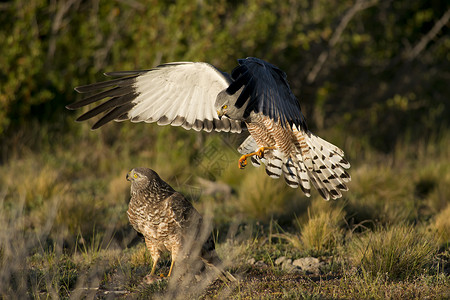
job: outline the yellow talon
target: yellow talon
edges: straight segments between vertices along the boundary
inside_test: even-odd
[[[259,157],[259,158],[263,158],[264,156],[264,151],[268,150],[275,149],[275,147],[261,147],[255,152],[243,155],[239,160],[239,168],[242,169],[247,165],[247,158],[255,155]]]
[[[239,159],[239,163],[238,165],[240,169],[244,169],[247,164],[247,157],[248,156],[244,155]]]
[[[264,156],[264,151],[263,147],[261,148],[257,151],[255,155],[259,157],[259,158],[263,158]]]

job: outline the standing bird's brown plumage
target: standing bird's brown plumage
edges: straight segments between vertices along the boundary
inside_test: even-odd
[[[127,212],[129,220],[134,229],[144,235],[146,245],[152,257],[153,264],[149,279],[154,275],[158,261],[163,251],[170,251],[172,260],[168,276],[171,276],[174,264],[191,255],[198,255],[204,263],[216,268],[230,280],[234,280],[233,276],[226,272],[220,271],[222,263],[215,250],[215,244],[210,234],[206,233],[203,224],[203,220],[201,216],[187,199],[180,193],[175,191],[170,185],[163,181],[155,171],[147,168],[134,168],[126,176],[127,180],[131,181],[131,198]]]

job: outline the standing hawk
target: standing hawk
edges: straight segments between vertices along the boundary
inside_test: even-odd
[[[127,180],[131,181],[131,198],[127,212],[129,220],[135,230],[142,234],[153,261],[151,272],[146,279],[151,281],[161,254],[167,250],[171,253],[171,264],[168,276],[170,278],[175,263],[190,255],[199,255],[204,263],[216,269],[229,280],[236,280],[231,274],[221,270],[222,263],[215,250],[215,244],[211,235],[206,232],[203,224],[203,220],[201,216],[187,199],[181,194],[175,191],[170,185],[163,181],[155,171],[147,168],[134,168],[126,176]]]
[[[289,186],[295,188],[300,187],[306,195],[310,196],[311,182],[325,200],[336,199],[342,196],[341,191],[348,191],[346,183],[350,181],[350,176],[346,171],[350,166],[341,149],[315,135],[308,130],[299,102],[290,89],[285,73],[275,66],[260,59],[251,57],[238,60],[239,66],[232,71],[231,76],[206,63],[200,62],[180,62],[164,64],[149,70],[105,73],[109,76],[119,76],[120,78],[79,87],[75,90],[81,93],[97,92],[95,94],[67,106],[68,109],[77,109],[92,103],[107,100],[79,117],[76,121],[84,121],[104,112],[104,114],[91,128],[96,129],[110,121],[155,122],[159,125],[181,126],[186,129],[233,132],[240,133],[247,129],[250,135],[237,150],[243,155],[239,160],[239,168],[245,168],[249,156],[255,166],[259,166],[261,162],[265,164],[266,171],[269,176],[277,178],[282,175]]]

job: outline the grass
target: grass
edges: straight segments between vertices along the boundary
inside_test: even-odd
[[[394,280],[404,280],[412,278],[417,275],[433,269],[433,261],[437,252],[436,236],[419,231],[411,225],[400,224],[391,226],[387,228],[378,228],[374,231],[362,234],[358,237],[352,239],[349,246],[344,249],[350,260],[352,265],[360,268],[365,276],[369,276],[375,279],[381,276]]]
[[[450,205],[446,205],[448,206],[442,211],[437,214],[434,221],[430,226],[430,230],[434,231],[438,239],[439,243],[442,247],[448,247],[450,242]]]
[[[173,128],[124,123],[111,125],[100,131],[90,132],[85,124],[78,124],[71,137],[49,128],[32,127],[29,131],[19,132],[3,145],[0,184],[0,298],[8,298],[12,295],[28,298],[130,297],[135,298],[179,296],[170,282],[164,281],[148,286],[142,285],[142,279],[151,269],[151,259],[142,242],[128,223],[126,212],[129,196],[129,186],[124,174],[133,167],[144,166],[153,168],[176,189],[183,192],[200,212],[210,217],[216,229],[217,250],[231,272],[241,279],[237,285],[227,285],[219,280],[195,289],[179,288],[184,294],[202,298],[299,298],[309,299],[332,298],[411,298],[447,298],[449,289],[450,193],[450,140],[447,135],[437,140],[414,144],[400,143],[393,153],[383,154],[365,148],[361,157],[349,150],[349,159],[352,163],[350,191],[337,201],[323,201],[315,191],[310,199],[287,187],[282,180],[274,180],[265,175],[264,170],[250,165],[244,170],[236,169],[238,155],[233,149],[240,143],[231,135],[205,135]],[[320,274],[291,273],[273,263],[281,256],[293,259],[309,256],[319,257],[325,264]],[[160,272],[167,273],[171,261],[167,255],[158,266]],[[214,189],[216,183],[225,184],[229,190]],[[206,179],[207,189],[199,177]],[[263,264],[251,264],[252,259]]]
[[[342,244],[342,240],[344,236],[343,225],[345,221],[345,214],[341,207],[332,209],[329,209],[312,213],[312,209],[308,209],[308,219],[304,224],[296,217],[296,224],[299,230],[299,233],[292,233],[286,232],[276,235],[276,236],[286,240],[294,247],[305,252],[307,254],[316,257],[326,255],[331,255],[336,253],[338,247]],[[321,201],[320,199],[315,201]]]

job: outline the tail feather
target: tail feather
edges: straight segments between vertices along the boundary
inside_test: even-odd
[[[252,156],[251,159],[252,164],[256,167],[260,167],[261,165],[261,160],[256,156]]]
[[[318,164],[318,160],[314,159],[312,161],[313,166],[313,170],[308,172],[308,174],[314,187],[316,188],[319,193],[324,199],[329,200],[330,198],[330,187],[326,184],[325,180],[327,179],[324,172],[322,171],[327,170],[321,168],[322,166]],[[314,157],[316,157],[315,152],[311,153]]]
[[[350,175],[344,170],[350,168],[350,164],[344,157],[344,152],[334,145],[309,132],[306,134],[303,133],[303,137],[309,148],[308,155],[310,156],[314,166],[313,171],[309,174],[314,186],[315,186],[323,198],[327,200],[332,199],[336,199],[342,197],[342,191],[347,191],[348,188],[345,183],[351,180]]]
[[[323,149],[324,149],[335,152],[336,153],[342,157],[344,156],[344,151],[339,148],[336,146],[317,136],[311,133],[310,133],[309,137],[313,144],[315,144],[323,147]]]
[[[212,263],[208,261],[204,260],[203,259],[204,264],[210,267],[217,275],[223,282],[236,282],[237,280],[231,273],[225,270],[224,269],[223,263],[220,261],[221,262]]]
[[[314,149],[314,151],[322,160],[329,167],[331,167],[331,164],[339,165],[342,168],[348,169],[350,166],[349,162],[344,158],[344,152],[337,147],[315,135],[310,132],[307,139],[307,143],[310,148]]]
[[[202,246],[200,250],[200,257],[203,262],[205,266],[209,266],[217,275],[221,280],[225,282],[230,281],[236,281],[236,278],[230,273],[224,269],[224,263],[219,257],[215,249],[215,244],[213,239],[211,235],[209,235],[207,240]]]
[[[288,160],[282,164],[282,171],[286,182],[290,187],[294,188],[298,188],[299,186],[299,180],[296,167],[293,163],[292,158],[288,158]]]
[[[314,172],[310,174],[310,179],[313,185],[319,193],[321,197],[325,199],[325,200],[329,200],[329,197],[327,192],[326,194],[326,189],[322,184],[320,180]]]
[[[287,154],[278,149],[270,150],[265,153],[265,157],[261,158],[254,156],[250,157],[253,165],[259,167],[261,163],[265,165],[266,173],[273,178],[279,178],[282,174],[286,182],[290,187],[295,188],[300,187],[306,196],[310,197],[311,187],[311,183],[318,191],[321,196],[326,200],[335,199],[342,197],[342,191],[348,191],[347,183],[352,179],[345,169],[350,168],[350,163],[345,159],[343,150],[315,135],[310,132],[306,133],[298,130],[294,127],[293,130],[298,140],[295,151]],[[253,137],[249,136],[241,145],[237,150],[242,154],[247,154],[255,151],[259,148]]]
[[[318,149],[311,145],[311,150],[314,156],[314,174],[317,174],[316,178],[322,183],[320,187],[325,188],[324,194],[327,196],[325,197],[328,201],[329,198],[336,199],[342,197],[342,193],[339,191],[347,191],[348,189],[344,182],[334,170],[341,172],[342,168],[337,168],[336,165],[326,160],[326,157],[319,152]]]
[[[297,166],[297,174],[299,178],[300,187],[307,197],[310,197],[311,187],[308,172],[306,168],[302,162],[302,158],[301,155],[297,155],[298,161],[296,168]]]
[[[283,161],[284,156],[281,152],[280,150],[274,149],[276,150],[271,150],[269,155],[267,155],[262,159],[266,166],[266,172],[270,177],[275,178],[279,178],[283,172],[282,167],[284,164],[284,159]]]

